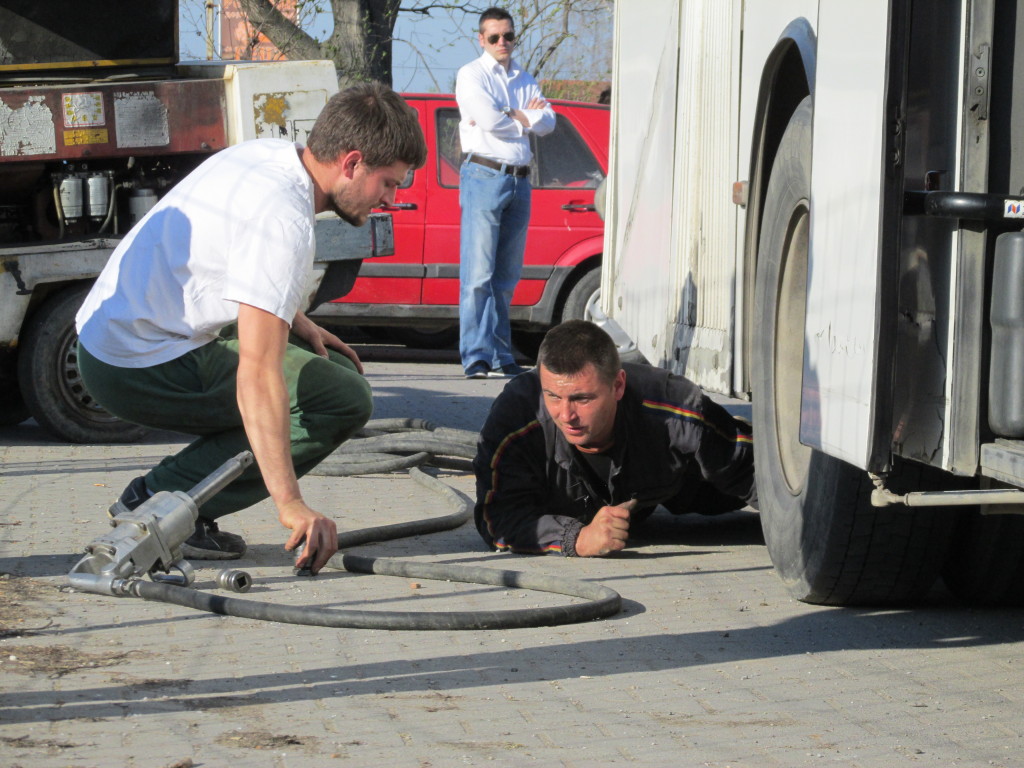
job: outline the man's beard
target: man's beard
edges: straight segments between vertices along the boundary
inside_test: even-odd
[[[368,214],[361,217],[352,215],[352,214],[343,210],[334,196],[329,196],[329,209],[336,213],[341,219],[355,227],[359,227],[367,222]]]

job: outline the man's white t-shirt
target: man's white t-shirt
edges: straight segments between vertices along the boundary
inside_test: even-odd
[[[296,144],[280,139],[256,139],[223,150],[209,158],[170,191],[120,242],[75,318],[80,340],[93,356],[110,365],[129,368],[148,367],[172,360],[215,339],[222,327],[237,320],[241,302],[269,312],[291,324],[302,302],[311,271],[315,248],[314,187],[301,162]]]

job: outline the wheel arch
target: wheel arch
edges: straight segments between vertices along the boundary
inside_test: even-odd
[[[67,290],[77,288],[81,286],[91,286],[95,281],[95,277],[78,278],[39,283],[34,286],[28,307],[21,324],[22,333],[37,312],[55,296]]]
[[[753,311],[757,253],[768,183],[782,137],[796,108],[805,97],[814,93],[816,65],[816,36],[809,21],[800,17],[788,25],[765,62],[760,82],[751,143],[743,256],[744,264],[744,282],[742,293],[744,323],[742,339],[742,353],[746,378],[742,389],[750,392],[751,337],[755,320]]]
[[[539,302],[531,307],[524,307],[516,305],[511,306],[512,325],[521,330],[541,330],[558,323],[568,297],[575,285],[591,270],[601,266],[603,254],[601,250],[602,238],[595,238],[597,249],[584,247],[587,241],[578,244],[564,254],[555,265]]]

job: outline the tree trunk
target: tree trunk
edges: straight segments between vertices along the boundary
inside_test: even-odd
[[[267,0],[239,0],[240,5],[250,23],[267,37],[288,59],[329,59],[335,62],[341,87],[360,81],[375,80],[391,85],[392,36],[401,0],[331,0],[334,28],[332,34],[321,44],[283,15]]]
[[[328,57],[336,61],[343,84],[369,80],[380,81],[390,85],[392,81],[392,36],[401,0],[330,0],[334,19],[334,31],[323,46]]]

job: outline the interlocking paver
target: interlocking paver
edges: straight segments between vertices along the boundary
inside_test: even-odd
[[[128,481],[181,443],[168,434],[134,446],[66,446],[29,425],[0,430],[0,562],[3,609],[0,642],[0,764],[14,766],[169,766],[190,758],[196,765],[293,766],[347,765],[426,766],[468,765],[780,767],[834,765],[1019,766],[1024,726],[1024,622],[1019,611],[975,611],[958,606],[939,592],[920,610],[844,610],[809,606],[791,600],[771,569],[754,513],[667,521],[661,530],[647,531],[623,556],[593,561],[517,557],[483,552],[473,527],[358,548],[370,555],[537,571],[605,583],[623,594],[626,611],[608,620],[553,628],[454,632],[323,629],[208,615],[165,604],[69,592],[64,578],[84,545],[104,531],[106,506]],[[257,584],[244,598],[355,609],[441,611],[562,604],[559,596],[430,581],[329,572],[313,581],[296,580],[269,504],[228,519],[252,546],[236,565],[251,572]],[[377,394],[376,417],[425,416],[438,423],[470,430],[478,426],[502,381],[465,381],[455,365],[371,362],[367,365]],[[355,478],[307,477],[303,489],[316,508],[335,510],[345,529],[446,514],[445,505],[406,477],[375,475]],[[217,566],[197,564],[197,588],[213,591]],[[472,477],[449,472],[450,483],[472,494]]]

